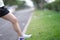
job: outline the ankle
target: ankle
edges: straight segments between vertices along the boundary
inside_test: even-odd
[[[22,35],[18,35],[18,37],[22,37]]]

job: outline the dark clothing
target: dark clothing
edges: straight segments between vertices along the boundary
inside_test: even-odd
[[[9,12],[7,9],[7,7],[6,9],[4,5],[3,7],[0,7],[0,17],[7,15]]]

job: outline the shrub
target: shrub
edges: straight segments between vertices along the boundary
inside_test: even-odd
[[[50,3],[45,5],[45,8],[47,8],[51,10],[53,10],[60,11],[60,1],[56,1],[52,3]]]

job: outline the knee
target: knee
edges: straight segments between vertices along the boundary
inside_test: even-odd
[[[16,17],[12,19],[14,20],[10,21],[14,24],[18,22],[18,19]]]

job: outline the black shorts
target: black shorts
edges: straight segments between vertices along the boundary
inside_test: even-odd
[[[4,16],[10,12],[6,9],[8,8],[6,8],[3,6],[4,7],[0,7],[0,17]]]

